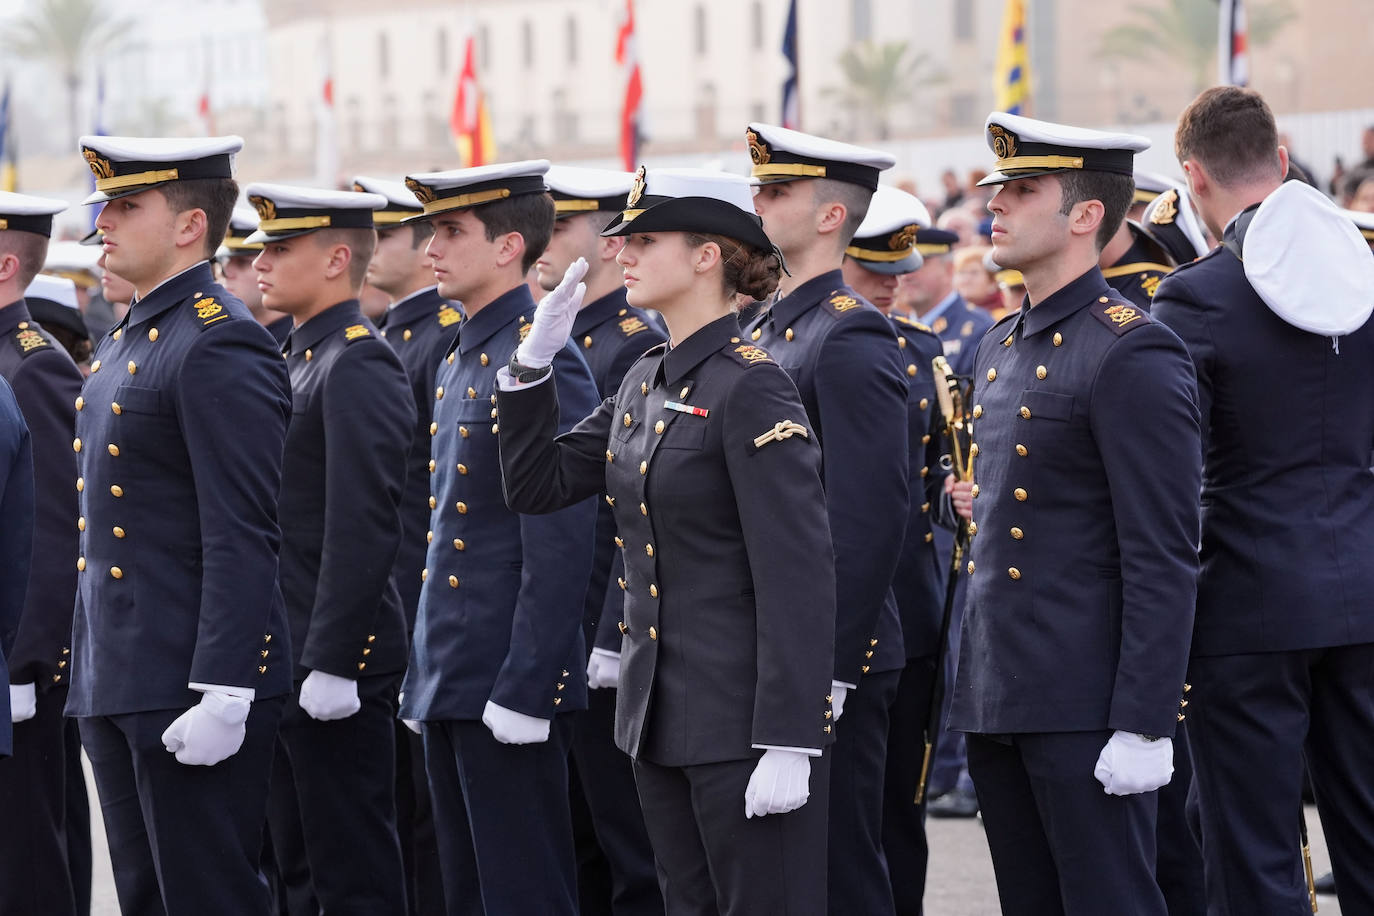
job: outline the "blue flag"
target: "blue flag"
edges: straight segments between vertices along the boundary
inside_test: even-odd
[[[797,21],[797,0],[790,0],[782,46],[782,52],[788,63],[788,74],[784,82],[782,91],[781,120],[782,126],[791,129],[800,129],[799,65],[798,60]]]

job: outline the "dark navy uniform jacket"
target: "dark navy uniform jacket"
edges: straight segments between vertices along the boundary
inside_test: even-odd
[[[1201,259],[1178,268],[1158,287],[1153,314],[1184,339],[1196,367],[1206,459],[1202,493],[1201,567],[1192,653],[1210,655],[1298,650],[1374,641],[1374,561],[1374,475],[1370,470],[1374,441],[1374,321],[1339,339],[1338,352],[1331,338],[1303,331],[1284,322],[1265,305],[1246,279],[1241,261],[1223,246]]]
[[[1096,267],[1044,300],[1000,321],[984,338],[977,353],[974,397],[975,495],[962,640],[951,714],[952,729],[986,734],[1118,730],[1158,736],[1172,736],[1179,711],[1195,600],[1200,460],[1196,385],[1186,350],[1176,336],[1141,310],[1115,296]]]
[[[98,344],[77,410],[81,542],[68,715],[97,716],[187,707],[199,701],[187,683],[254,688],[259,699],[289,691],[291,672],[284,606],[278,582],[279,531],[277,516],[283,449],[291,405],[287,368],[272,339],[243,304],[215,282],[206,262],[171,278],[134,303],[125,318]]]
[[[589,303],[578,312],[571,330],[571,339],[589,365],[601,399],[615,396],[627,370],[649,349],[666,340],[656,320],[643,310],[627,306],[624,287]],[[615,545],[616,529],[611,507],[603,501],[598,504],[594,561],[584,614],[584,634],[588,651],[594,646],[618,652],[621,646],[620,623],[623,619],[624,596],[615,583],[623,574],[623,562]]]
[[[930,328],[942,340],[945,354],[955,374],[967,376],[972,373],[974,357],[980,340],[996,320],[985,310],[971,305],[956,291],[954,300],[944,311],[929,321]]]
[[[10,679],[15,683],[34,683],[39,691],[68,684],[73,604],[76,591],[77,530],[73,523],[78,514],[77,494],[72,485],[77,473],[77,455],[73,450],[77,398],[81,392],[83,377],[66,350],[31,317],[23,299],[0,310],[0,376],[9,382],[28,426],[33,454],[34,486],[38,501],[33,534],[34,546],[26,604],[14,645],[8,657]]]
[[[909,502],[907,422],[908,364],[897,345],[892,322],[845,284],[839,269],[808,280],[757,319],[748,337],[766,349],[793,379],[822,448],[824,482],[834,548],[837,594],[835,681],[857,685],[864,673],[898,670],[906,666],[900,624],[891,586],[907,527]]]
[[[1152,300],[1161,281],[1173,268],[1173,262],[1161,245],[1147,234],[1138,224],[1129,221],[1125,224],[1132,235],[1133,241],[1131,246],[1114,265],[1101,271],[1114,290],[1131,303],[1147,311],[1151,308]]]
[[[585,654],[580,625],[592,561],[596,505],[589,499],[547,516],[521,515],[507,508],[502,490],[495,375],[509,361],[534,315],[535,303],[523,284],[499,297],[461,323],[456,341],[439,367],[434,395],[431,535],[401,713],[405,719],[433,720],[480,720],[486,701],[543,719],[586,706]],[[587,366],[569,342],[553,359],[561,404],[560,428],[567,431],[599,401]]]
[[[406,626],[392,572],[401,536],[400,504],[415,411],[401,361],[379,336],[353,299],[332,306],[294,329],[283,349],[291,378],[292,414],[287,433],[279,513],[282,527],[281,582],[289,619],[296,679],[314,670],[349,678],[395,673],[403,670],[408,651]]]
[[[819,450],[794,386],[763,349],[741,340],[737,319],[731,314],[710,323],[673,348],[655,347],[629,370],[619,391],[570,433],[553,439],[564,410],[549,383],[500,393],[502,452],[509,501],[524,511],[549,511],[602,491],[612,500],[624,562],[623,652],[615,722],[616,743],[624,752],[664,766],[684,766],[756,757],[755,745],[820,748],[832,741],[830,695],[835,617],[831,547],[821,483]]]
[[[284,344],[293,327],[293,319],[289,316],[285,316],[275,320],[269,324],[265,326],[268,331],[279,346]]]
[[[439,295],[436,287],[429,287],[401,300],[385,313],[380,324],[381,334],[394,349],[409,379],[416,413],[412,442],[405,464],[406,469],[402,511],[403,536],[395,567],[395,579],[409,631],[413,630],[427,545],[425,539],[429,518],[431,438],[429,430],[433,405],[436,371],[455,335],[463,316],[453,304]]]
[[[5,381],[0,378],[0,673],[6,673],[5,660],[11,653],[25,608],[26,593],[30,577],[30,561],[35,515],[32,449],[28,430],[13,392]],[[8,756],[12,751],[12,740],[9,692],[5,689],[0,704],[0,756]]]
[[[893,592],[900,615],[904,648],[907,659],[936,655],[939,650],[939,629],[943,608],[943,585],[945,574],[937,558],[931,513],[940,507],[946,473],[939,462],[947,449],[941,433],[932,361],[943,352],[941,340],[925,325],[901,316],[890,316],[897,332],[909,382],[907,405],[910,505],[901,554],[893,580]]]

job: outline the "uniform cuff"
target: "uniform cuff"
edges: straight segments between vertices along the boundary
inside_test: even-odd
[[[809,757],[821,757],[823,752],[821,749],[813,748],[756,744],[752,744],[751,748],[765,751],[770,750],[775,750],[802,753]]]
[[[250,701],[255,699],[255,688],[210,684],[192,682],[187,685],[189,689],[203,693],[210,692],[217,692],[228,696],[248,699]]]
[[[502,367],[497,370],[496,376],[499,389],[505,391],[515,391],[528,389],[546,383],[552,376],[551,372],[534,381],[525,383],[518,382],[510,373],[508,367]]]

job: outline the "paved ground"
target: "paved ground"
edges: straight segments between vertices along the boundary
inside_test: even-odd
[[[931,857],[925,912],[926,916],[997,916],[999,911],[992,869],[982,828],[977,820],[933,820],[929,822]],[[95,860],[94,896],[92,916],[120,916],[113,888],[105,839],[97,810],[93,818],[93,841]],[[1308,807],[1307,818],[1311,829],[1313,863],[1318,875],[1329,870],[1329,863],[1315,808]],[[1339,916],[1340,910],[1334,897],[1320,897],[1320,916]],[[97,796],[92,784],[90,790],[93,805]]]

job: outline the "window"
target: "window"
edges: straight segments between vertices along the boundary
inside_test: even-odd
[[[533,25],[529,20],[525,20],[521,26],[522,63],[525,68],[533,68],[535,56],[535,46]]]
[[[379,78],[384,80],[388,78],[390,66],[388,36],[384,33],[379,33],[377,40],[377,52],[378,74]]]
[[[751,17],[752,47],[756,50],[761,50],[764,45],[764,11],[762,2],[754,2],[751,6]]]
[[[448,35],[446,29],[438,29],[436,37],[436,51],[437,73],[441,76],[447,75],[449,68],[449,52]]]
[[[851,11],[851,34],[852,40],[858,42],[871,40],[872,35],[871,8],[870,0],[852,0]]]
[[[578,34],[576,21],[573,17],[569,16],[566,21],[565,26],[565,35],[564,40],[567,58],[568,65],[576,65],[578,58]]]
[[[382,113],[379,135],[373,138],[374,146],[381,149],[394,149],[401,148],[398,139],[400,128],[398,113],[399,102],[395,94],[388,94],[383,98]]]
[[[697,138],[704,140],[714,140],[717,136],[717,106],[716,89],[712,83],[704,83],[698,90],[695,107],[695,131]]]
[[[966,0],[953,0],[953,6],[954,38],[959,41],[973,41],[975,37],[974,4]]]
[[[693,18],[694,47],[697,57],[705,56],[707,52],[707,17],[704,5],[699,4],[694,7]]]
[[[485,24],[478,28],[475,52],[477,58],[476,65],[478,69],[485,72],[489,68],[490,52],[490,30]]]
[[[956,92],[950,96],[950,119],[952,124],[956,126],[972,126],[978,124],[982,117],[982,109],[978,107],[976,94],[971,92]]]

